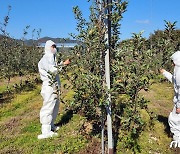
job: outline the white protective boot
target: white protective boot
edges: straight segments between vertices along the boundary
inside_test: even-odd
[[[176,147],[180,148],[180,136],[173,135],[173,140],[170,144],[170,148],[172,148],[174,146],[175,149]]]
[[[42,125],[41,131],[42,129],[42,134],[40,135],[38,135],[38,139],[43,139],[47,138],[54,137],[58,136],[58,134],[53,132],[52,130],[51,132],[51,125]]]

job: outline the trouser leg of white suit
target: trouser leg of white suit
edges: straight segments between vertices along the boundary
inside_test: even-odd
[[[43,100],[43,105],[40,111],[40,121],[42,125],[42,134],[47,134],[48,130],[50,133],[51,129],[51,125],[53,118],[53,113],[57,100],[57,94],[52,93],[54,92],[52,87],[47,85],[48,86],[44,85],[43,84],[41,94],[43,98],[44,102]]]
[[[58,114],[60,101],[58,100],[60,99],[56,99],[55,106],[53,111],[52,118],[51,126],[54,127],[54,123]]]
[[[174,134],[173,139],[176,140],[180,137],[180,114],[177,114],[176,111],[176,107],[174,106],[173,110],[170,114],[168,120],[171,132]]]

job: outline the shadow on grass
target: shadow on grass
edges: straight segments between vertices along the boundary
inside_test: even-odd
[[[3,103],[8,103],[14,98],[13,94],[9,95],[11,94],[2,94],[1,92],[0,97],[0,105],[5,104]]]
[[[64,114],[63,115],[61,119],[56,125],[57,126],[61,126],[68,123],[71,119],[73,116],[73,112],[74,111],[70,110],[68,111]]]
[[[164,127],[165,125],[165,130],[164,130],[167,134],[169,138],[171,135],[170,128],[168,122],[168,117],[165,117],[161,115],[158,115],[157,120],[162,123],[163,123]]]

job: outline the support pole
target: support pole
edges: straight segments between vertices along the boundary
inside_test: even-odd
[[[111,21],[110,17],[112,9],[111,4],[112,4],[112,0],[106,0],[105,6],[106,5],[105,13],[106,17],[105,21],[106,31],[107,29],[105,36],[107,48],[105,56],[105,71],[106,85],[109,91],[110,89],[110,51],[111,35]],[[108,91],[108,95],[107,102],[108,102],[106,110],[107,110],[107,124],[108,140],[108,154],[112,154],[114,153],[113,150],[113,143],[112,126],[111,109],[111,96],[109,92]]]

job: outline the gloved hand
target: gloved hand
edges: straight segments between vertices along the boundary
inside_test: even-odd
[[[161,72],[159,73],[163,73],[167,70],[163,69],[158,70]]]
[[[66,65],[70,64],[70,60],[68,59],[62,64]]]

